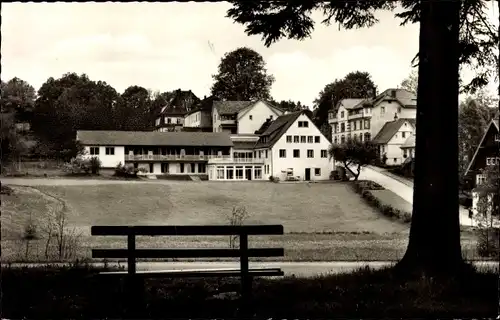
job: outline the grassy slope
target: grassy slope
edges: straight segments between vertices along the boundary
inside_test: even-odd
[[[285,248],[286,260],[398,260],[407,248],[407,227],[397,222],[389,220],[373,210],[346,184],[288,184],[284,185],[267,183],[173,183],[169,184],[129,184],[82,186],[41,186],[36,188],[16,187],[16,196],[2,196],[2,240],[4,255],[7,259],[20,259],[24,251],[19,239],[24,225],[30,214],[41,229],[44,225],[44,221],[48,214],[62,207],[61,200],[67,205],[69,226],[76,227],[82,234],[80,256],[89,257],[91,247],[125,247],[125,238],[113,238],[89,237],[90,226],[94,224],[225,224],[224,215],[230,212],[233,205],[245,206],[250,214],[247,223],[256,224],[278,223],[284,225],[286,232],[304,232],[308,233],[328,231],[335,234],[287,234],[282,237],[255,237],[250,240],[253,247],[270,246],[281,246]],[[139,247],[224,247],[228,246],[226,237],[159,237],[140,239]],[[32,259],[43,259],[44,240],[32,243]],[[471,257],[471,250],[467,250],[467,256]]]

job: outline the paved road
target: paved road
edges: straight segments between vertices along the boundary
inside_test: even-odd
[[[367,166],[362,168],[361,173],[359,178],[369,180],[376,182],[385,188],[393,192],[411,204],[413,204],[413,181],[400,177],[396,176],[392,174],[386,170],[381,168],[371,166]],[[468,215],[468,210],[462,206],[460,206],[460,224],[464,226],[471,226],[472,222]]]
[[[334,274],[350,272],[359,268],[366,266],[376,269],[394,264],[394,262],[383,261],[369,262],[348,262],[339,261],[335,262],[250,262],[250,268],[281,268],[287,277],[293,275],[300,277],[312,277],[324,274]],[[239,268],[239,262],[140,262],[136,264],[138,271],[146,270],[150,271],[169,270],[214,269],[229,268]],[[498,271],[498,262],[490,261],[487,262],[479,261],[473,263],[481,268],[496,268]],[[40,264],[13,264],[13,266],[34,266]],[[102,266],[102,263],[99,263],[95,266]],[[126,266],[126,263],[121,263],[121,266]]]

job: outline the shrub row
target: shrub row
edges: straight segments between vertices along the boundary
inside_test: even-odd
[[[390,205],[382,203],[370,190],[384,190],[384,188],[378,184],[372,181],[356,181],[354,184],[354,188],[357,193],[361,194],[362,198],[364,198],[367,203],[373,207],[378,209],[382,214],[390,218],[395,218],[407,223],[411,223],[411,213],[405,212],[401,210],[397,209]]]
[[[115,167],[115,171],[114,176],[124,178],[138,178],[138,174],[139,172],[143,173],[148,171],[144,168],[135,168],[131,165],[124,165],[123,166],[121,162]]]

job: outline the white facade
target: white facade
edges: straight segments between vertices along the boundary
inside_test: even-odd
[[[328,150],[331,144],[328,140],[305,114],[301,114],[288,129],[270,149],[261,149],[257,151],[264,160],[264,177],[268,179],[270,176],[277,177],[282,181],[287,179],[287,176],[292,176],[302,180],[328,180],[330,173],[333,169],[333,161],[329,159]],[[299,122],[308,122],[307,128],[303,126],[299,127]],[[296,136],[299,139],[297,143]]]
[[[385,153],[387,157],[386,165],[398,165],[402,164],[405,160],[404,153],[405,152],[401,147],[411,135],[415,134],[415,129],[411,123],[407,121],[405,121],[398,130],[388,142],[388,143],[379,146],[381,155]],[[408,152],[412,153],[410,148],[410,151],[407,151],[407,156],[409,156]],[[414,147],[412,155],[414,158]]]
[[[274,108],[269,107],[268,105],[261,101],[257,101],[254,105],[239,112],[237,117],[238,123],[237,134],[254,134],[256,130],[258,130],[267,119],[272,116],[274,120],[283,113]]]
[[[184,126],[189,127],[200,127],[201,123],[201,111],[196,111],[185,116],[184,121]]]
[[[395,115],[399,118],[416,119],[416,108],[406,108],[401,106],[398,102],[394,101],[383,101],[378,104],[372,108],[371,119],[370,124],[372,136],[373,138],[381,129],[385,123],[395,120]]]
[[[84,153],[83,157],[85,158],[98,157],[101,162],[102,168],[112,168],[116,167],[119,163],[124,164],[125,162],[125,150],[124,146],[84,146]]]

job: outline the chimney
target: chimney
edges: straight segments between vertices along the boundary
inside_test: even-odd
[[[396,112],[394,115],[394,120],[397,120],[398,118],[398,116]]]

